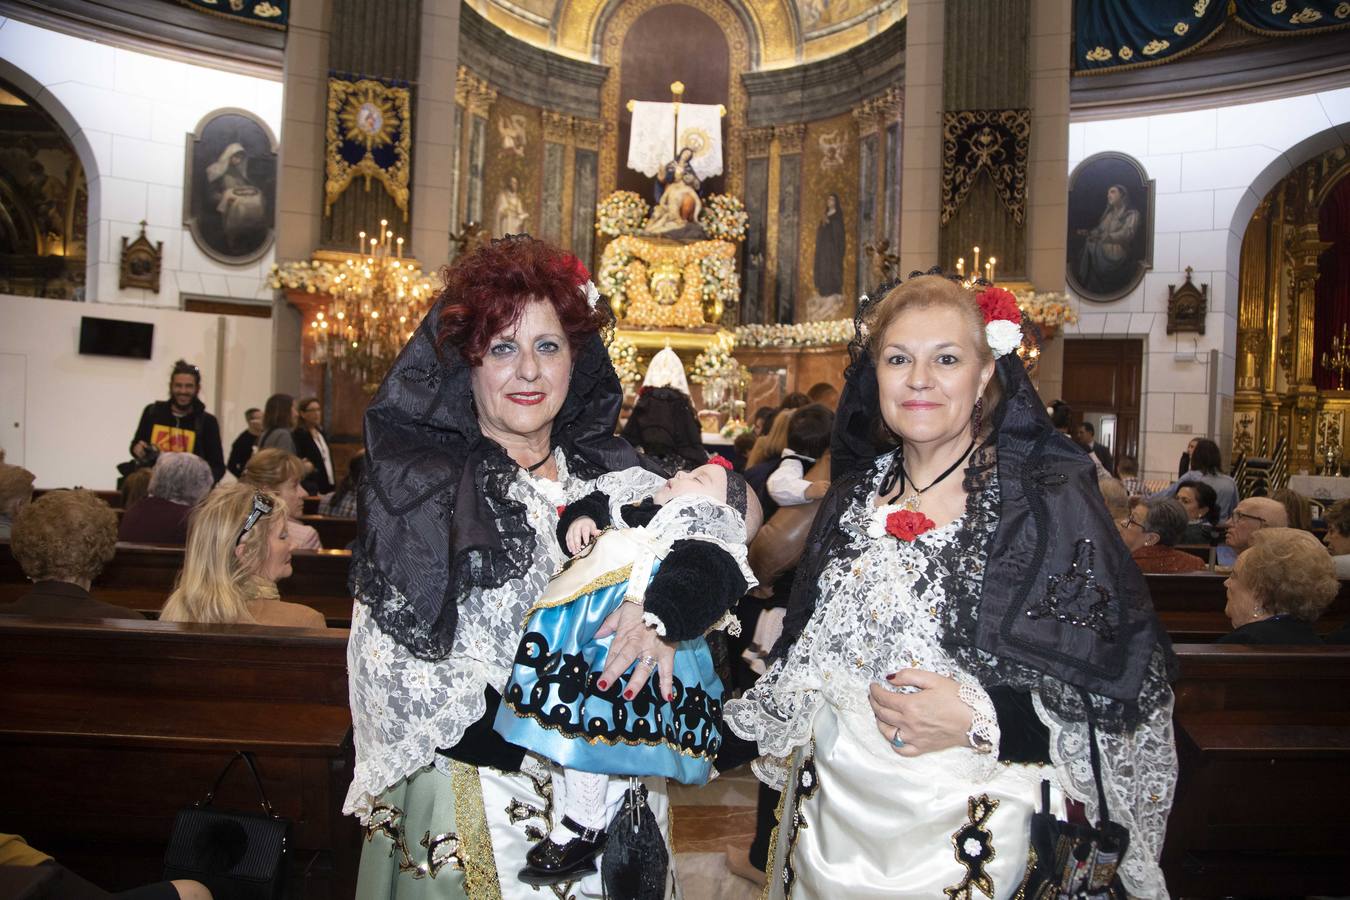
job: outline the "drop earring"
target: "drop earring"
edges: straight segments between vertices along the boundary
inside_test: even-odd
[[[981,433],[983,413],[983,398],[981,397],[975,402],[971,418],[972,434],[972,439],[978,441]]]

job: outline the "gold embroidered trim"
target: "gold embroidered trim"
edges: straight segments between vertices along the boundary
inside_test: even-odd
[[[1031,900],[1027,892],[1036,868],[1038,858],[1034,845],[1028,845],[1028,859],[1023,878],[1017,890],[1010,900]]]
[[[775,817],[776,823],[771,832],[766,866],[767,870],[766,882],[760,896],[760,900],[770,900],[770,892],[777,880],[775,873],[776,861],[778,844],[787,795],[786,784],[785,790],[780,793],[780,799],[775,811]]]
[[[451,764],[451,779],[455,797],[455,816],[460,838],[459,855],[463,864],[465,893],[476,900],[501,900],[502,894],[496,866],[491,837],[488,827],[480,777],[477,767],[455,760]]]
[[[611,587],[629,579],[631,575],[632,565],[630,564],[598,577],[563,599],[547,601],[537,601],[530,607],[525,616],[526,623],[536,611],[566,605],[584,595],[600,589]]]
[[[537,713],[523,710],[509,700],[503,698],[503,702],[517,715],[523,718],[533,719],[539,727],[559,733],[570,739],[580,740],[592,745],[601,744],[608,746],[624,745],[637,747],[648,746],[664,746],[681,754],[696,759],[707,757],[713,754],[707,751],[697,752],[686,748],[678,747],[664,738],[649,740],[618,738],[607,738],[603,736],[588,737],[564,731],[561,726],[543,721]]]
[[[1001,802],[984,794],[977,797],[968,797],[968,822],[955,831],[951,838],[955,859],[967,870],[959,884],[944,889],[943,893],[950,900],[973,900],[973,888],[993,899],[995,889],[992,877],[986,870],[986,864],[996,858],[996,849],[993,844],[993,835],[985,826]],[[973,840],[980,844],[981,854],[963,854],[963,840]]]

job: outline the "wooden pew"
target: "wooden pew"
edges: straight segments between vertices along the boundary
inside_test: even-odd
[[[1232,631],[1232,626],[1223,611],[1226,604],[1225,576],[1209,573],[1170,575],[1145,575],[1154,607],[1173,641],[1179,643],[1200,643],[1211,642]],[[1324,633],[1334,630],[1350,619],[1350,581],[1342,580],[1340,594],[1317,623],[1318,632]]]
[[[361,833],[355,818],[341,816],[341,805],[352,776],[353,750],[346,678],[346,632],[242,626],[206,626],[120,620],[78,621],[0,615],[0,769],[6,773],[5,803],[0,803],[0,831],[17,833],[105,889],[119,890],[159,879],[165,847],[176,811],[201,799],[236,749],[255,752],[267,795],[277,813],[291,820],[287,897],[345,900],[354,894]],[[258,812],[256,788],[242,767],[237,765],[216,799],[221,808]]]
[[[173,589],[184,555],[182,548],[129,544],[119,544],[115,555],[95,582],[91,593],[97,599],[140,611],[157,613]],[[343,550],[295,551],[292,556],[293,576],[278,583],[283,599],[305,604],[319,610],[331,624],[343,627],[350,623],[352,600],[346,584],[351,552]],[[28,590],[29,585],[13,556],[7,542],[0,542],[0,603],[14,602]]]
[[[1341,806],[1350,795],[1350,647],[1259,647],[1178,645],[1181,674],[1176,686],[1175,720],[1180,776],[1162,860],[1172,896],[1193,898],[1303,896],[1313,894],[1343,896],[1350,892],[1350,825]]]
[[[300,521],[316,529],[324,549],[345,549],[357,538],[357,520],[353,518],[305,514]]]

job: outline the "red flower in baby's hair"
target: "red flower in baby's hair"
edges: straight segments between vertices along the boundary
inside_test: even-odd
[[[934,528],[936,523],[920,512],[908,510],[897,510],[886,517],[886,532],[897,539],[909,542],[914,540],[920,535]]]
[[[1015,297],[1010,291],[997,287],[989,287],[979,293],[977,299],[983,315],[986,325],[995,320],[1005,320],[1021,324],[1022,314]]]
[[[731,461],[719,454],[716,454],[708,459],[708,464],[718,465],[729,471],[733,471],[733,465]]]

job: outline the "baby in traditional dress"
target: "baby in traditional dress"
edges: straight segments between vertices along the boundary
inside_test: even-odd
[[[559,540],[573,556],[531,609],[494,727],[503,737],[563,766],[553,779],[555,808],[562,811],[551,833],[530,849],[520,880],[539,886],[590,875],[607,836],[606,792],[612,776],[662,776],[693,785],[707,782],[721,738],[723,687],[715,671],[704,632],[736,623],[728,610],[756,582],[747,562],[747,545],[762,518],[756,498],[726,461],[716,456],[713,462],[667,480],[637,467],[600,477],[595,492],[569,505],[560,516]],[[644,657],[610,685],[600,681],[613,632],[601,626],[625,601],[641,605],[647,622],[667,641],[676,642],[670,695],[662,696],[653,657]],[[638,672],[650,676],[637,692],[627,686]]]

